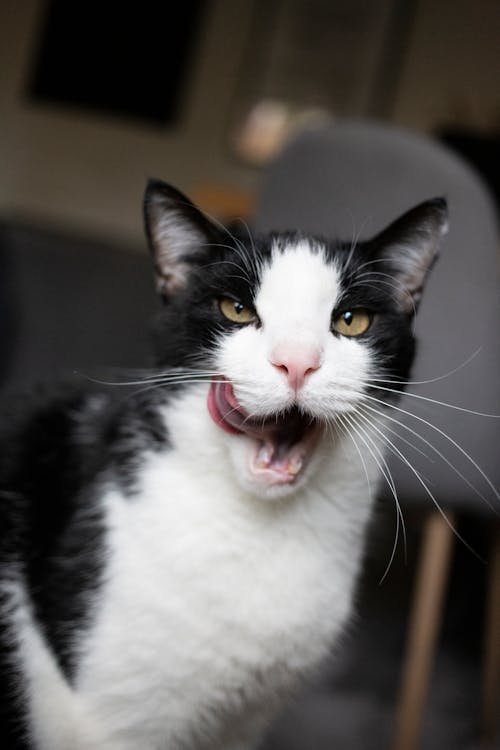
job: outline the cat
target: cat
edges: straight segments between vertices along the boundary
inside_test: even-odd
[[[362,418],[367,394],[377,394],[377,379],[407,380],[415,350],[412,325],[425,281],[448,225],[445,199],[432,199],[412,209],[371,240],[353,244],[293,233],[233,234],[204,215],[187,197],[163,181],[151,180],[144,195],[145,224],[161,306],[155,330],[156,367],[126,399],[110,387],[70,388],[34,405],[3,433],[0,466],[0,622],[2,634],[0,661],[2,747],[49,750],[248,750],[257,747],[268,725],[285,701],[324,662],[348,620],[383,458],[372,446],[380,442]]]

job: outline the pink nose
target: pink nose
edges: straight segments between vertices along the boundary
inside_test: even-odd
[[[279,370],[285,375],[290,386],[294,391],[298,391],[303,385],[307,376],[317,370],[321,365],[321,359],[320,352],[317,348],[305,349],[296,348],[288,345],[278,345],[273,351],[270,358],[271,364]]]

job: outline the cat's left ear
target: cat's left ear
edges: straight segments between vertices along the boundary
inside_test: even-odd
[[[191,262],[206,251],[208,245],[217,241],[218,234],[217,229],[186,196],[165,182],[158,180],[148,180],[144,198],[144,212],[145,228],[154,264],[157,292],[166,297],[184,287],[187,280]]]
[[[442,198],[436,198],[420,204],[403,215],[377,236],[374,240],[376,261],[381,261],[395,281],[394,289],[400,304],[405,312],[412,313],[417,309],[427,275],[436,260],[441,240],[448,230],[448,212],[446,200]]]

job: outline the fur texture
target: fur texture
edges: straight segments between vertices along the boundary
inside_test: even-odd
[[[209,222],[188,200],[166,183],[150,182],[145,201],[146,227],[153,255],[157,286],[164,299],[156,336],[158,370],[144,378],[144,391],[117,400],[111,388],[83,393],[65,392],[41,402],[4,434],[0,474],[2,726],[3,747],[45,750],[242,750],[256,747],[263,731],[283,702],[327,656],[349,617],[377,480],[385,465],[375,430],[356,421],[368,393],[377,393],[377,378],[407,379],[413,355],[412,317],[446,222],[445,202],[437,200],[421,205],[371,242],[353,246],[295,235],[235,236]]]

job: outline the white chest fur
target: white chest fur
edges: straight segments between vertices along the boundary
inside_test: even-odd
[[[95,625],[86,644],[76,688],[109,738],[111,748],[150,748],[205,747],[197,737],[217,737],[216,747],[240,746],[273,703],[324,657],[348,615],[370,503],[364,469],[351,446],[338,444],[332,456],[325,458],[304,491],[286,500],[266,503],[244,493],[232,477],[221,432],[205,417],[189,421],[184,403],[178,425],[175,413],[169,418],[177,449],[149,456],[142,473],[142,492],[138,498],[123,498],[116,488],[108,491],[109,560],[103,594],[96,613]],[[237,718],[241,736],[231,736],[223,722],[228,713]],[[186,450],[195,434],[202,451]],[[204,410],[188,408],[187,412],[204,414]],[[199,393],[188,398],[199,402]]]

